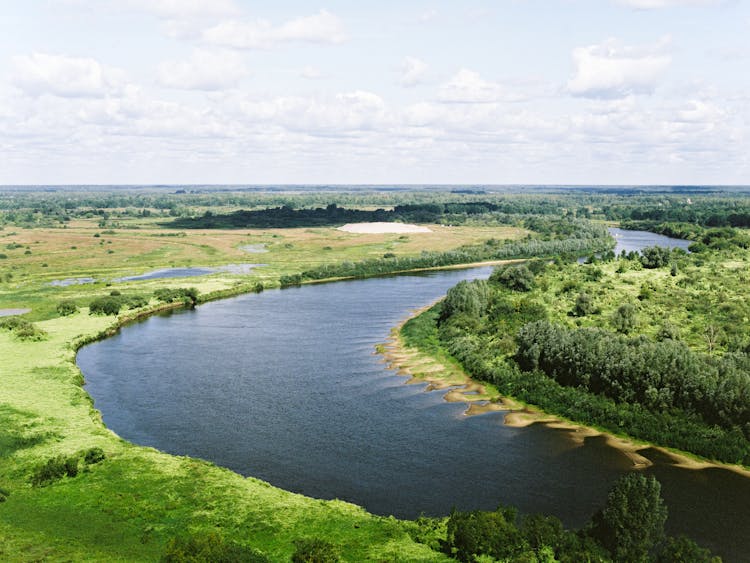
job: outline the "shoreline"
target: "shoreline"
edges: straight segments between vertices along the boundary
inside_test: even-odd
[[[567,431],[571,440],[580,445],[588,438],[598,437],[604,439],[606,445],[618,450],[631,460],[634,469],[644,469],[655,464],[642,454],[643,450],[653,449],[666,456],[674,466],[686,469],[697,470],[716,468],[728,470],[750,479],[750,469],[734,464],[726,464],[704,459],[694,454],[668,448],[584,425],[542,411],[531,405],[527,405],[516,400],[488,390],[488,386],[473,379],[461,368],[444,366],[440,361],[417,349],[406,347],[400,332],[407,322],[435,305],[438,301],[414,310],[393,329],[385,342],[376,347],[376,352],[389,369],[396,371],[395,375],[409,378],[404,384],[427,383],[424,391],[447,390],[443,397],[446,402],[463,402],[467,405],[464,416],[473,416],[493,412],[505,412],[504,425],[516,428],[524,428],[538,423],[552,429]]]

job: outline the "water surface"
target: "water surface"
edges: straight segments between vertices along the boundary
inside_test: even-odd
[[[467,418],[462,404],[445,403],[442,392],[425,392],[425,385],[404,385],[405,379],[386,369],[373,349],[410,310],[437,299],[459,280],[489,276],[489,267],[305,286],[237,297],[162,316],[125,328],[113,338],[82,348],[77,359],[106,425],[128,440],[172,453],[201,457],[283,488],[318,498],[339,498],[359,504],[376,513],[412,518],[422,513],[445,516],[453,506],[463,509],[495,509],[499,503],[515,505],[522,511],[557,514],[568,526],[580,526],[602,505],[615,478],[633,468],[628,458],[596,437],[578,441],[573,433],[538,424],[521,429],[504,426],[502,412]],[[722,468],[700,471],[681,469],[655,451],[647,453],[657,464],[648,471],[659,477],[670,510],[669,531],[687,533],[733,561],[750,552],[750,518],[746,507],[750,496],[750,481]]]

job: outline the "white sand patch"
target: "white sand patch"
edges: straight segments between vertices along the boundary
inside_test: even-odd
[[[350,223],[338,228],[338,230],[351,233],[368,234],[397,233],[427,233],[432,232],[429,228],[412,224],[408,224],[384,222],[372,222],[370,223]]]

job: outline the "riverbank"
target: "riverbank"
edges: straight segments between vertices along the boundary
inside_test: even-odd
[[[673,465],[687,469],[698,470],[712,468],[726,469],[744,477],[750,478],[750,469],[737,464],[724,464],[703,459],[693,454],[633,439],[629,436],[615,434],[593,427],[580,424],[542,411],[533,405],[523,403],[511,397],[503,396],[491,385],[474,380],[457,362],[441,350],[438,357],[416,347],[407,345],[403,335],[404,326],[411,320],[433,308],[436,302],[414,311],[393,328],[388,339],[376,349],[389,369],[396,370],[397,375],[410,377],[406,384],[427,383],[425,391],[446,390],[444,399],[449,402],[464,402],[467,406],[464,415],[471,416],[494,412],[505,412],[504,425],[521,428],[537,424],[567,432],[572,441],[581,444],[588,438],[602,438],[607,445],[619,451],[630,459],[634,469],[643,469],[652,465],[652,461],[642,453],[652,448],[667,457]]]

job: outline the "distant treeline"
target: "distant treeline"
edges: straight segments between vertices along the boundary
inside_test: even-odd
[[[391,209],[366,210],[345,208],[333,203],[324,207],[296,209],[290,206],[284,206],[255,210],[242,210],[226,214],[218,214],[208,211],[199,217],[174,219],[169,225],[170,227],[183,229],[240,228],[273,228],[318,227],[338,225],[354,222],[391,222],[459,224],[465,222],[468,217],[495,214],[516,215],[533,213],[538,214],[554,214],[559,210],[556,206],[539,202],[529,202],[521,200],[501,203],[494,203],[486,201],[442,203],[428,203],[397,205]]]
[[[507,241],[489,240],[482,244],[462,246],[457,249],[444,252],[425,252],[415,257],[405,257],[387,256],[377,259],[326,265],[304,271],[299,274],[281,276],[280,281],[282,286],[295,285],[307,281],[335,278],[360,278],[425,268],[432,268],[486,261],[522,258],[565,256],[570,259],[608,250],[614,246],[614,242],[604,227],[577,220],[574,235],[567,238],[554,238],[549,240],[533,239],[518,241]]]

